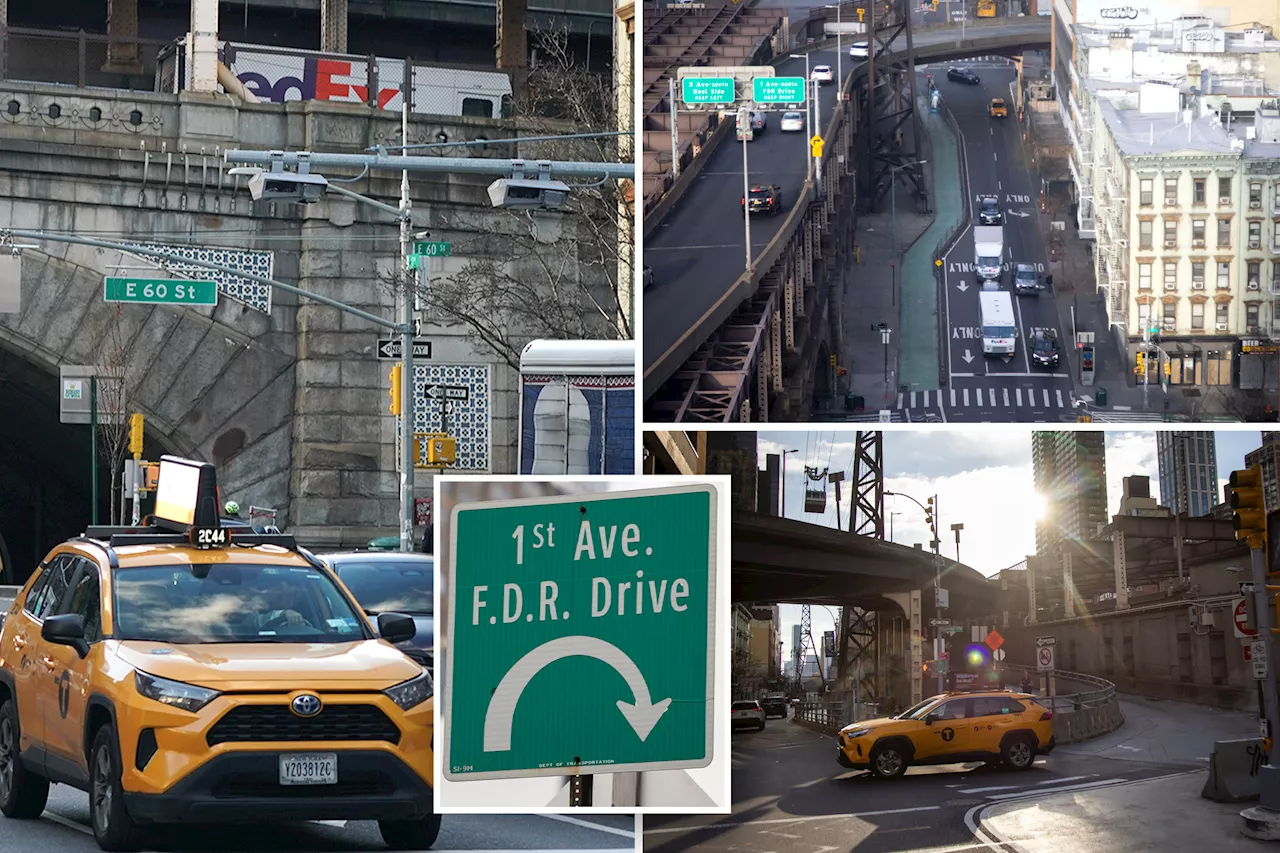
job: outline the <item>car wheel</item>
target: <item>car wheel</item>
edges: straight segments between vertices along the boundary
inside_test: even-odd
[[[427,817],[415,820],[379,820],[379,830],[385,844],[392,850],[428,850],[435,842],[439,834],[441,823],[441,815],[434,813]]]
[[[27,770],[21,762],[19,743],[19,728],[14,700],[8,698],[0,707],[0,812],[9,818],[28,819],[39,817],[44,810],[49,792],[49,780]]]
[[[127,811],[122,792],[120,751],[116,735],[111,724],[104,724],[95,734],[90,755],[90,816],[93,833],[100,848],[106,851],[133,851],[141,847],[142,831]]]
[[[1030,768],[1034,761],[1036,750],[1030,739],[1024,736],[1020,736],[1011,739],[1005,744],[1002,750],[1002,758],[1009,767],[1016,770],[1025,770]]]
[[[906,755],[901,747],[895,744],[876,747],[870,756],[871,762],[871,770],[876,777],[883,779],[894,779],[903,775],[909,763]]]

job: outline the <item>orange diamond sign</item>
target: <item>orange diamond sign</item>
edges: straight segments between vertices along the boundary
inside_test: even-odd
[[[986,644],[993,650],[997,650],[1004,644],[1004,638],[996,630],[992,630],[986,637],[985,640]]]

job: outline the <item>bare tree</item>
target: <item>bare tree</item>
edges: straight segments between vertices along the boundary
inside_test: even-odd
[[[97,382],[98,436],[98,452],[109,471],[111,500],[109,516],[111,525],[123,523],[120,516],[121,506],[122,473],[129,446],[129,408],[132,404],[139,376],[129,363],[129,343],[124,330],[122,305],[108,306],[114,313],[107,326],[95,365],[100,369]]]
[[[532,339],[632,339],[631,285],[634,236],[633,187],[609,181],[575,184],[563,212],[533,214],[527,211],[498,211],[479,219],[472,213],[455,214],[446,226],[481,232],[455,249],[455,254],[468,258],[462,268],[451,275],[435,277],[422,294],[425,306],[437,321],[465,327],[470,338],[498,354],[517,370],[522,347]],[[565,32],[538,32],[534,36],[539,52],[539,64],[529,72],[528,86],[514,105],[525,135],[611,134],[619,129],[613,81],[608,74],[593,73],[575,61]],[[522,156],[529,161],[540,159],[615,162],[631,156],[632,148],[617,135],[522,143]],[[629,117],[622,124],[630,132]]]

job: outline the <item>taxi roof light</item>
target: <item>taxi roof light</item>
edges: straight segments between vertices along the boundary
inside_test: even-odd
[[[214,529],[221,528],[216,471],[212,464],[164,454],[160,459],[154,517],[157,526],[185,534],[192,529]]]

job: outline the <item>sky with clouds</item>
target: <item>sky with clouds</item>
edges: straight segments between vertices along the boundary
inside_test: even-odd
[[[883,442],[885,491],[901,492],[922,502],[936,494],[942,553],[954,559],[957,550],[951,524],[961,523],[960,560],[987,576],[1019,563],[1035,550],[1035,520],[1043,505],[1033,489],[1030,430],[962,430],[885,431]],[[759,432],[757,441],[760,467],[764,467],[767,454],[795,449],[786,456],[785,500],[787,517],[829,527],[836,526],[836,504],[830,487],[824,514],[804,512],[805,467],[846,472],[840,505],[841,527],[847,529],[855,445],[853,432],[791,431]],[[1109,515],[1119,510],[1123,477],[1144,474],[1150,477],[1152,496],[1159,496],[1156,436],[1152,430],[1109,430],[1105,441]],[[893,540],[900,544],[929,543],[930,537],[921,509],[905,497],[885,497],[886,537],[892,520]],[[1215,435],[1219,482],[1225,484],[1231,471],[1244,466],[1244,455],[1262,444],[1260,431],[1217,431]],[[784,656],[790,656],[791,624],[800,622],[800,607],[786,604],[782,609]],[[816,606],[811,613],[815,639],[834,626],[835,614]]]

